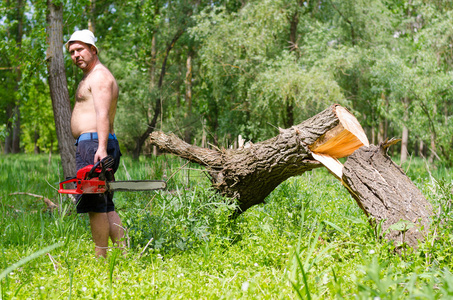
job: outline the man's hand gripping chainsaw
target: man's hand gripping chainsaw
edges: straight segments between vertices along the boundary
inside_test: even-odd
[[[78,171],[76,177],[70,178],[59,183],[60,188],[59,188],[58,192],[64,194],[96,194],[114,191],[144,191],[166,189],[166,181],[147,180],[133,181],[114,181],[113,171],[112,168],[114,164],[114,160],[112,156],[107,156],[94,165],[89,165],[79,170]],[[76,189],[64,189],[64,184],[75,183],[76,185]]]

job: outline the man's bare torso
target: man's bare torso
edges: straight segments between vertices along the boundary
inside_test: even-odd
[[[108,69],[100,63],[95,66],[95,67],[90,73],[85,76],[79,84],[75,97],[76,101],[72,114],[71,121],[71,128],[74,139],[84,133],[91,132],[97,132],[96,112],[93,94],[92,91],[97,88],[96,81],[101,77],[103,82],[109,88],[108,93],[111,93],[111,102],[108,114],[109,122],[109,132],[113,134],[114,132],[113,125],[117,107],[118,87],[115,79]]]

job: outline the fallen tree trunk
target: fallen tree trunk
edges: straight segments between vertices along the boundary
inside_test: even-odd
[[[354,116],[341,106],[334,105],[296,126],[286,129],[279,129],[280,133],[274,138],[254,144],[250,143],[239,149],[207,149],[188,144],[172,134],[168,135],[161,132],[152,132],[150,142],[164,150],[206,167],[213,186],[223,195],[237,200],[241,214],[253,205],[264,202],[265,198],[282,182],[291,177],[324,165],[336,177],[341,180],[361,208],[370,219],[373,226],[382,225],[382,232],[385,237],[396,242],[403,240],[415,248],[418,240],[423,240],[422,231],[428,229],[431,206],[400,168],[395,165],[385,153],[385,148],[392,143],[378,147],[370,145],[362,128]],[[344,166],[337,159],[351,155]],[[404,224],[402,229],[396,228],[397,224]]]
[[[281,183],[287,179],[318,167],[323,166],[311,156],[310,146],[321,153],[334,148],[342,150],[336,151],[337,158],[349,155],[355,150],[368,142],[361,129],[355,135],[350,133],[357,126],[361,128],[356,119],[341,106],[334,105],[324,111],[296,126],[286,129],[279,129],[280,133],[274,138],[258,143],[249,143],[242,148],[234,150],[230,149],[212,150],[191,145],[183,141],[173,134],[167,135],[162,132],[152,132],[150,142],[164,150],[206,167],[214,187],[223,195],[237,200],[240,208],[239,214],[252,206],[263,202],[268,195]],[[334,147],[339,144],[348,145],[343,147]]]

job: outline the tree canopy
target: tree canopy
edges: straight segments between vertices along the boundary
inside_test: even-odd
[[[67,40],[74,30],[88,28],[94,32],[100,52],[100,60],[112,70],[121,88],[115,129],[122,143],[123,152],[138,155],[151,153],[144,137],[155,129],[176,133],[191,143],[200,143],[205,139],[212,145],[227,147],[241,134],[246,140],[258,141],[274,136],[278,128],[288,128],[334,103],[348,107],[357,117],[366,131],[371,142],[376,144],[388,137],[401,137],[406,129],[408,154],[421,155],[452,165],[453,158],[449,150],[453,142],[452,106],[453,26],[453,4],[431,0],[327,0],[305,1],[273,0],[184,0],[130,0],[126,1],[92,0],[60,0],[63,10],[63,40]],[[46,66],[46,1],[41,0],[1,1],[0,8],[0,136],[2,152],[58,151]],[[65,65],[69,95],[72,102],[82,72],[71,64],[69,55],[65,52]]]

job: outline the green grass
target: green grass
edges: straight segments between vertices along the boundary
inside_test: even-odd
[[[322,299],[445,299],[453,296],[452,253],[453,230],[451,219],[451,170],[431,167],[421,160],[414,160],[402,166],[439,213],[433,220],[432,231],[418,250],[396,255],[392,245],[378,239],[357,205],[340,183],[322,168],[285,181],[269,196],[265,204],[253,207],[234,221],[228,219],[236,205],[218,195],[210,188],[208,179],[196,165],[190,164],[181,169],[186,162],[175,157],[143,158],[138,163],[125,156],[116,176],[118,180],[137,179],[169,179],[168,191],[116,193],[115,197],[118,211],[128,232],[128,250],[125,255],[112,248],[106,260],[94,258],[90,230],[86,216],[76,214],[70,201],[56,192],[57,183],[63,179],[59,157],[40,155],[0,155],[0,177],[2,185],[0,193],[0,299]],[[63,209],[59,212],[49,213],[40,199],[26,195],[12,195],[17,192],[25,192],[42,195],[58,203]]]

